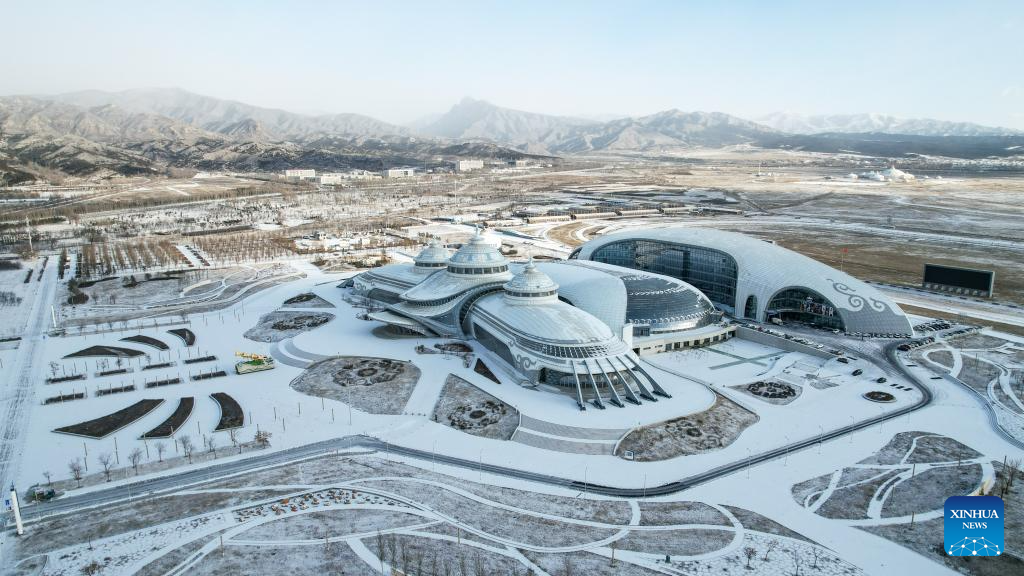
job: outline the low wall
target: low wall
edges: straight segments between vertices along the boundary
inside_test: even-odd
[[[828,359],[835,357],[824,349],[820,349],[767,333],[755,330],[742,326],[737,326],[736,337],[775,348],[790,352],[799,352],[818,357]]]

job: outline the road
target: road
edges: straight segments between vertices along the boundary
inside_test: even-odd
[[[347,436],[198,469],[109,488],[23,508],[23,516],[28,521],[159,493],[168,493],[195,484],[226,476],[330,454],[338,450],[363,449],[449,465],[480,472],[540,483],[591,493],[624,498],[643,498],[677,493],[762,463],[786,456],[790,453],[814,446],[907,414],[927,406],[933,399],[931,391],[902,365],[895,353],[896,341],[888,346],[886,351],[889,362],[910,381],[918,384],[923,396],[916,404],[783,446],[662,485],[643,488],[628,488],[597,485],[561,477],[536,473],[390,444],[370,436]]]
[[[5,490],[15,482],[16,471],[21,459],[24,442],[23,435],[34,398],[35,380],[41,372],[43,346],[38,345],[45,337],[50,321],[50,306],[54,299],[57,283],[57,258],[49,258],[41,278],[15,360],[0,378],[0,408],[2,432],[0,439],[0,486]],[[7,373],[14,376],[6,378]]]

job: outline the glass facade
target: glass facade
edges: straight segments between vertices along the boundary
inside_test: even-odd
[[[474,333],[477,340],[488,349],[496,354],[511,366],[515,366],[516,362],[510,350],[507,345],[478,324],[474,324]]]
[[[496,274],[506,272],[509,270],[507,265],[488,267],[467,267],[459,265],[448,264],[448,271],[454,274],[471,275]]]
[[[715,303],[733,309],[735,304],[738,269],[736,261],[727,253],[714,249],[682,245],[669,242],[637,239],[610,243],[595,250],[589,258],[594,261],[662,274],[683,280],[697,288]]]
[[[809,290],[800,288],[789,288],[779,292],[769,301],[766,311],[766,317],[778,317],[783,320],[789,320],[836,329],[843,329],[844,325],[842,319],[833,304],[819,294]]]

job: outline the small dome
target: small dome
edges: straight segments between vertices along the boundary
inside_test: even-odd
[[[508,261],[499,251],[496,247],[489,243],[480,235],[479,231],[449,259],[449,271],[456,273],[491,273],[507,271]]]
[[[447,265],[449,257],[449,252],[440,243],[437,239],[431,239],[427,246],[414,258],[415,264],[418,268],[441,268]]]
[[[503,287],[507,296],[514,298],[537,298],[548,297],[553,298],[557,296],[558,285],[548,275],[536,268],[531,258],[522,271],[514,276],[509,282],[505,283]]]

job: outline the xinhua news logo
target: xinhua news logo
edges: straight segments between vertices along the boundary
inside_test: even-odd
[[[944,533],[944,545],[946,553],[951,556],[1000,556],[1004,549],[1004,504],[1001,498],[993,496],[952,496],[945,501]]]

